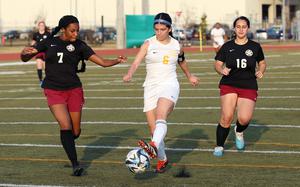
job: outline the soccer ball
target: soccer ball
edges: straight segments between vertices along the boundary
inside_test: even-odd
[[[127,167],[132,173],[136,173],[136,174],[145,172],[146,170],[150,168],[150,159],[148,155],[143,149],[142,150],[141,148],[132,150],[127,154],[126,158],[125,163]]]

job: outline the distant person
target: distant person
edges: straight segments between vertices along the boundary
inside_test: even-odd
[[[39,21],[37,25],[38,27],[38,31],[33,34],[32,43],[31,41],[31,46],[35,46],[44,40],[50,37],[50,33],[47,29],[46,25],[44,21]],[[45,64],[45,53],[43,52],[41,52],[37,54],[35,58],[36,58],[36,63],[38,79],[39,79],[40,85],[42,84],[43,76],[43,71]]]
[[[214,156],[223,156],[224,144],[228,136],[235,111],[237,111],[237,121],[234,129],[235,135],[235,142],[237,150],[243,150],[245,146],[243,135],[244,130],[248,127],[254,111],[258,94],[257,93],[258,87],[257,80],[262,78],[266,69],[266,64],[263,51],[259,43],[257,43],[247,38],[247,33],[250,27],[250,23],[247,17],[241,16],[236,19],[233,23],[234,31],[236,35],[236,38],[229,41],[224,44],[216,55],[215,69],[218,74],[222,75],[219,85],[220,90],[221,110],[221,115],[219,123],[216,130],[216,141],[217,145],[214,150]]]
[[[144,89],[144,110],[150,130],[153,139],[148,143],[143,140],[139,140],[139,145],[149,154],[150,158],[158,158],[156,169],[157,174],[165,171],[168,161],[165,151],[164,139],[167,132],[167,117],[170,115],[174,108],[179,96],[179,83],[177,79],[176,66],[179,65],[189,81],[191,85],[196,86],[199,82],[198,78],[190,73],[187,62],[186,62],[183,50],[182,50],[178,41],[172,37],[172,27],[171,29],[172,22],[171,17],[166,13],[160,13],[155,16],[153,25],[155,33],[155,35],[147,39],[141,47],[126,75],[122,78],[125,82],[129,82],[140,64],[145,57],[147,75],[146,73],[146,79],[143,85]]]
[[[212,39],[214,49],[216,53],[220,50],[221,47],[224,43],[226,38],[225,31],[221,26],[221,24],[220,23],[216,23],[213,29],[212,28],[210,35],[211,33],[211,41]]]
[[[85,70],[85,66],[81,66],[81,68],[77,69],[78,63],[84,59],[91,61],[100,66],[107,67],[122,63],[126,61],[126,57],[120,56],[116,59],[112,60],[107,60],[100,57],[85,43],[77,38],[79,30],[79,23],[77,18],[70,15],[66,15],[61,18],[58,25],[51,34],[50,38],[39,43],[33,47],[25,47],[21,53],[21,59],[25,62],[31,59],[32,57],[41,52],[45,52],[46,58],[45,64],[46,66],[45,78],[42,84],[42,88],[44,88],[44,93],[47,99],[50,110],[60,126],[60,138],[64,149],[73,167],[73,176],[81,176],[84,169],[79,165],[74,140],[80,136],[81,130],[81,117],[84,100],[82,84],[76,72],[82,72]],[[58,36],[54,36],[60,31],[62,33]]]

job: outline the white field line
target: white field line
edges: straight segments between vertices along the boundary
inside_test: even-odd
[[[58,185],[60,186],[54,185],[32,185],[18,184],[7,184],[3,183],[5,184],[0,184],[0,187],[76,187],[74,186],[62,186]],[[75,186],[78,187],[80,186]]]
[[[88,92],[120,92],[137,91],[143,91],[143,88],[131,88],[133,89],[123,88],[113,89],[107,88],[109,89],[86,89],[83,91]],[[0,90],[0,93],[6,93],[25,92],[42,92],[42,89],[40,88],[28,87],[30,88],[20,89],[2,90]],[[284,91],[282,90],[289,91],[295,91],[300,90],[300,88],[259,88],[260,91]],[[220,89],[216,88],[182,88],[181,91],[217,91]]]
[[[36,62],[32,62],[34,61],[23,63],[25,62],[16,61],[18,62],[2,62],[0,63],[0,67],[11,66],[20,66],[29,65],[36,64]]]
[[[85,121],[80,123],[90,125],[136,125],[138,126],[141,125],[147,125],[147,123],[145,122],[133,122],[127,121],[129,122],[123,121]],[[45,122],[35,122],[37,121],[31,122],[23,122],[19,121],[21,122],[0,122],[0,125],[54,125],[58,123],[56,122],[49,122],[51,121]],[[250,124],[250,127],[261,128],[300,128],[300,125],[296,125],[288,124],[285,125],[281,124],[276,125],[274,124],[265,125],[257,124]],[[187,123],[189,122],[184,123],[168,122],[168,125],[185,126],[204,126],[215,127],[218,125],[215,123]],[[235,126],[235,124],[232,124],[232,126]]]
[[[0,146],[11,147],[29,147],[58,148],[62,147],[62,145],[54,144],[14,144],[0,143]],[[77,148],[99,149],[112,149],[127,150],[131,150],[136,148],[138,147],[126,146],[111,146],[97,145],[99,146],[93,145],[95,146],[89,145],[76,145]],[[242,152],[249,153],[268,154],[300,154],[300,151],[285,151],[265,150],[245,150]],[[215,150],[213,149],[209,149],[195,148],[189,149],[191,148],[170,148],[166,147],[165,149],[169,151],[184,152],[189,152],[193,151],[200,152],[212,152]],[[229,152],[236,153],[240,151],[236,150],[227,150],[224,152]]]
[[[94,100],[130,100],[145,99],[142,97],[109,97],[102,96],[98,97],[85,97],[85,99]],[[45,97],[20,97],[16,98],[10,97],[0,97],[0,100],[45,100]],[[300,97],[300,96],[260,96],[257,98],[262,99],[299,99]],[[180,100],[185,99],[189,100],[190,99],[220,99],[220,97],[218,96],[198,96],[188,97],[182,96],[181,95]]]
[[[141,110],[144,108],[142,107],[83,107],[84,110]],[[300,108],[284,107],[256,107],[255,110],[264,110],[275,111],[273,110],[280,111],[300,111]],[[0,107],[0,110],[49,110],[49,108],[45,107]],[[175,110],[220,110],[220,107],[214,107],[211,106],[207,107],[176,107]]]

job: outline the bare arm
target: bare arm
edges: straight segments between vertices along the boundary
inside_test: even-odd
[[[198,77],[195,76],[191,74],[187,63],[185,59],[184,61],[179,63],[179,65],[182,70],[191,84],[194,86],[198,85],[199,84],[199,80]],[[183,53],[182,49],[181,51],[181,55]]]
[[[98,65],[102,66],[103,67],[108,67],[113,66],[117,64],[126,62],[127,60],[127,58],[123,56],[119,56],[119,57],[113,60],[105,59],[104,59],[101,57],[95,54],[91,55],[93,56],[90,56],[88,60],[92,61],[93,62]]]
[[[266,66],[266,64],[265,60],[263,60],[258,63],[258,67],[255,76],[256,74],[256,77],[260,79],[261,78],[262,78],[265,72],[267,64]]]
[[[145,42],[141,47],[135,58],[135,59],[131,65],[131,66],[128,71],[126,75],[123,76],[123,80],[124,82],[128,82],[132,80],[131,79],[133,75],[144,58],[146,56],[148,47],[149,46],[149,42]]]
[[[21,55],[21,59],[23,62],[27,62],[28,61],[38,53],[37,49],[36,49],[32,47],[26,47],[22,50]]]
[[[215,70],[218,74],[227,76],[227,74],[228,76],[231,69],[227,68],[228,67],[223,67],[224,63],[222,61],[218,61],[218,59],[215,63]]]

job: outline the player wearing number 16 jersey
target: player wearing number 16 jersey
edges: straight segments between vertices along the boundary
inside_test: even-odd
[[[236,38],[224,44],[215,57],[215,69],[222,77],[219,85],[221,100],[221,117],[216,131],[217,145],[214,151],[215,156],[223,156],[224,144],[229,132],[230,126],[234,116],[235,110],[237,110],[237,119],[235,129],[235,133],[236,137],[235,141],[237,149],[242,150],[244,147],[243,131],[247,128],[252,117],[257,97],[257,93],[258,87],[256,78],[262,78],[266,68],[266,63],[265,63],[263,50],[259,44],[247,38],[247,32],[250,27],[250,23],[247,17],[241,16],[234,21],[233,25],[236,36]]]
[[[152,141],[148,143],[142,140],[139,141],[139,145],[148,153],[151,158],[158,158],[158,164],[157,162],[156,172],[164,172],[168,162],[164,148],[164,141],[167,131],[167,123],[166,121],[167,117],[172,111],[177,101],[179,94],[179,84],[177,78],[176,69],[177,63],[179,65],[192,85],[194,86],[198,84],[198,78],[192,75],[189,70],[183,52],[180,48],[179,42],[171,36],[172,27],[171,29],[172,22],[171,17],[165,13],[158,13],[154,19],[154,25],[155,35],[144,42],[139,51],[127,74],[123,78],[124,82],[129,82],[141,62],[145,57],[147,75],[144,84],[144,112],[145,112],[152,137]]]
[[[44,40],[33,47],[25,47],[21,54],[21,59],[25,62],[31,59],[35,55],[40,52],[45,52],[46,72],[45,70],[46,76],[42,84],[42,88],[44,88],[44,93],[47,98],[49,108],[60,126],[60,136],[63,147],[73,167],[73,176],[81,176],[83,172],[83,168],[79,165],[74,140],[80,136],[81,130],[81,114],[84,101],[82,84],[77,74],[78,71],[77,66],[83,59],[91,61],[98,65],[105,67],[112,66],[126,61],[126,57],[120,56],[114,60],[110,60],[104,59],[97,55],[95,53],[87,44],[77,38],[79,30],[79,23],[77,18],[71,15],[67,15],[61,18],[58,25],[51,34],[50,38]],[[60,30],[60,35],[56,37],[56,35]],[[83,66],[82,71],[85,66]]]

